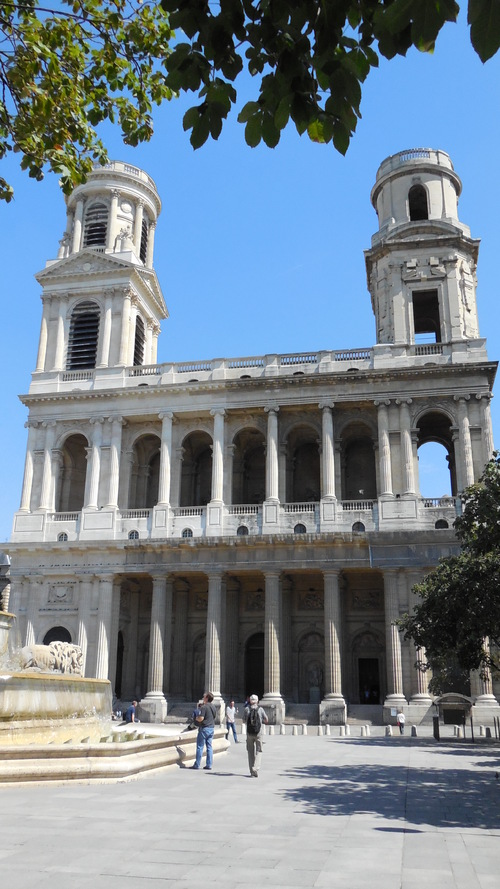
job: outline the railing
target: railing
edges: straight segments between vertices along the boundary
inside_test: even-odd
[[[421,498],[420,503],[426,508],[450,508],[454,506],[454,499],[450,496],[446,496],[439,498]]]
[[[173,509],[174,516],[202,516],[205,510],[205,507],[177,507]]]
[[[428,344],[423,344],[415,345],[415,356],[439,355],[443,355],[443,345],[440,343],[430,343]]]
[[[280,356],[280,365],[283,366],[299,365],[308,364],[313,364],[317,363],[317,355],[314,353],[305,355],[301,354],[289,355],[284,355]]]
[[[286,503],[282,504],[284,513],[314,513],[317,507],[319,507],[319,503],[313,502],[306,502],[304,503]]]
[[[55,513],[49,513],[48,517],[50,521],[59,522],[64,522],[77,521],[80,515],[80,512],[57,512]]]
[[[151,509],[127,509],[121,511],[121,515],[122,519],[131,519],[148,518],[151,514]]]
[[[76,381],[83,381],[90,380],[94,379],[95,374],[95,370],[82,370],[80,371],[68,371],[63,373],[62,378],[63,382]]]
[[[229,369],[235,369],[242,368],[240,369],[255,367],[264,367],[265,363],[264,358],[260,357],[251,357],[247,358],[242,358],[230,359],[226,362]]]
[[[190,363],[173,365],[177,373],[188,373],[197,372],[212,371],[212,363],[209,361],[202,361]]]
[[[238,505],[228,506],[228,514],[231,515],[241,516],[250,515],[257,515],[259,511],[259,506],[254,504],[250,505]]]
[[[418,148],[416,149],[411,149],[403,151],[398,154],[398,158],[400,162],[405,162],[409,160],[416,159],[425,159],[430,158],[431,154],[429,149]]]
[[[341,506],[343,511],[372,511],[374,504],[374,500],[352,500],[350,501],[341,501]]]
[[[163,365],[151,365],[135,366],[128,369],[128,375],[131,377],[144,376],[157,375],[161,375],[163,372]]]
[[[355,349],[351,350],[337,350],[332,353],[334,361],[368,360],[371,358],[372,350],[370,349]]]

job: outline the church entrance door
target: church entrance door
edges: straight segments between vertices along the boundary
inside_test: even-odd
[[[367,658],[359,657],[358,662],[359,690],[359,698],[361,704],[380,704],[380,691],[379,662],[378,658]]]
[[[257,694],[260,700],[264,693],[264,633],[254,633],[247,641],[245,651],[245,666],[244,685],[245,695]]]

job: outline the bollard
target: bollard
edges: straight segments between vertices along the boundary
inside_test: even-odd
[[[245,736],[247,733],[247,727],[245,722],[242,722],[241,728],[241,732],[242,736]]]
[[[480,725],[479,728],[479,733],[480,737],[485,737],[486,734],[484,725]]]
[[[307,725],[305,724],[303,724],[302,727],[302,735],[307,735],[308,731],[307,729]]]
[[[261,731],[262,734],[265,735],[267,734],[267,728],[266,724],[262,724]]]
[[[366,737],[366,726],[364,725],[362,725],[360,731],[360,736],[362,737]]]
[[[298,735],[298,729],[297,725],[293,725],[292,728],[292,735],[294,736]]]
[[[457,726],[457,737],[458,739],[462,739],[464,736],[463,726]]]
[[[281,735],[285,735],[286,733],[286,729],[285,724],[281,724],[280,729],[280,733]]]
[[[345,732],[346,736],[350,736],[351,732],[350,731],[350,726],[351,725],[347,724],[345,726]]]
[[[366,726],[365,724],[366,736],[369,737],[371,732],[370,731],[370,725],[367,724]]]
[[[486,726],[485,729],[485,734],[487,738],[491,738],[492,737],[491,728],[488,726]]]
[[[411,728],[411,736],[413,737],[417,737],[417,727],[414,725],[412,725]]]
[[[385,735],[389,737],[392,737],[393,734],[391,725],[387,725],[385,731]]]
[[[329,724],[327,724],[325,728],[326,728],[326,734],[328,737],[331,733],[331,728]]]
[[[275,733],[275,729],[274,725],[270,725],[269,728],[269,735],[274,735]]]
[[[341,725],[339,728],[339,736],[341,737],[345,737],[345,726]]]
[[[318,736],[323,736],[323,726],[319,725],[318,728]]]
[[[456,737],[458,736],[458,732],[459,728],[457,725],[454,725],[453,730],[454,737]]]

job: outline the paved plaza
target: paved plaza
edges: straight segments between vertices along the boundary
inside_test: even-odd
[[[122,784],[0,787],[0,856],[1,884],[7,889],[114,889],[118,887],[149,889],[166,884],[183,889],[206,889],[215,884],[229,889],[334,887],[357,889],[497,889],[500,877],[500,745],[493,739],[474,744],[449,738],[437,743],[432,738],[384,737],[382,729],[368,738],[352,737],[274,735],[266,737],[261,774],[257,780],[247,776],[246,744],[231,745],[228,754],[216,757],[213,772],[174,768]]]

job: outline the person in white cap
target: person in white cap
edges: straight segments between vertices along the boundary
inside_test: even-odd
[[[253,777],[258,777],[262,756],[262,733],[263,725],[268,724],[268,719],[264,710],[259,705],[258,695],[252,694],[249,699],[250,706],[246,711],[245,715],[247,730],[247,750],[250,775]]]

